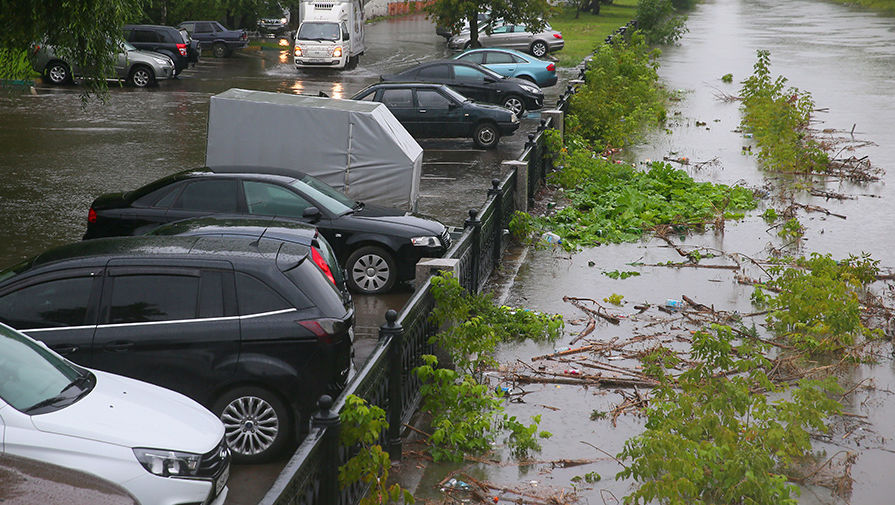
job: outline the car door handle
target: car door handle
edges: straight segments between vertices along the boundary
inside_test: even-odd
[[[110,342],[104,345],[104,350],[111,352],[119,352],[128,350],[134,346],[134,341],[116,341],[114,342]]]
[[[52,346],[52,349],[56,352],[61,355],[68,355],[77,352],[79,349],[79,347],[74,345],[68,344],[62,344],[57,346]]]
[[[420,109],[419,112],[422,113],[426,113],[426,109]]]

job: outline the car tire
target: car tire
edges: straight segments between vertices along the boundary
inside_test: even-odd
[[[136,65],[131,70],[128,79],[129,83],[135,87],[142,88],[148,87],[155,82],[155,75],[151,68],[144,65]]]
[[[290,413],[285,404],[278,396],[265,389],[258,387],[248,386],[231,390],[219,397],[212,410],[223,422],[225,429],[225,438],[233,456],[234,463],[257,463],[268,461],[278,455],[292,438],[293,427],[298,424],[292,421]]]
[[[484,122],[479,124],[475,129],[473,135],[473,140],[478,147],[486,149],[490,149],[496,147],[500,138],[500,134],[496,126],[492,123],[488,122]]]
[[[228,56],[229,52],[227,47],[225,43],[219,42],[215,42],[212,47],[212,53],[215,58],[222,58]]]
[[[69,66],[65,63],[61,61],[53,61],[48,64],[45,70],[45,76],[49,82],[55,85],[63,85],[71,82],[72,78]]]
[[[521,120],[525,112],[525,107],[524,102],[520,96],[512,94],[505,97],[502,103],[503,107],[511,111]]]
[[[391,253],[377,246],[363,246],[352,252],[346,263],[348,274],[348,285],[351,290],[361,294],[378,294],[388,292],[394,287],[397,277],[396,263]]]
[[[530,49],[531,54],[536,57],[540,58],[547,54],[548,50],[547,44],[544,41],[538,40],[531,44]]]

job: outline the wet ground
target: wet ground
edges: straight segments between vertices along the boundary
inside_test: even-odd
[[[101,193],[128,190],[180,170],[203,165],[209,97],[233,87],[290,93],[316,94],[321,91],[335,98],[347,98],[378,79],[380,74],[393,72],[427,59],[449,55],[442,38],[434,34],[434,26],[421,15],[378,22],[367,27],[366,38],[367,51],[356,69],[341,71],[319,69],[296,71],[286,51],[239,51],[232,58],[218,59],[205,55],[196,67],[185,71],[181,77],[148,89],[119,88],[113,85],[104,103],[82,103],[79,86],[55,87],[38,82],[35,94],[0,94],[0,228],[0,267],[4,268],[53,246],[79,240],[85,231],[87,210],[92,200]],[[477,150],[470,140],[421,140],[424,156],[419,208],[422,214],[432,216],[451,226],[461,226],[469,208],[478,208],[484,200],[492,178],[501,175],[501,161],[518,158],[527,133],[537,126],[537,112],[524,121],[516,136],[503,138],[495,150]],[[369,354],[386,310],[401,307],[413,291],[408,286],[386,296],[357,296],[356,356],[359,363]],[[282,468],[283,462],[233,469],[228,505],[256,503]],[[301,132],[269,131],[270,135],[287,137]],[[554,102],[559,89],[545,90]]]
[[[741,222],[728,222],[723,230],[685,237],[671,236],[676,244],[707,247],[760,259],[769,257],[769,247],[784,248],[784,242],[759,216],[766,206],[783,207],[775,196],[795,192],[797,202],[823,207],[847,219],[816,213],[800,213],[798,218],[807,229],[803,242],[785,249],[789,254],[831,253],[835,259],[867,251],[884,268],[895,268],[895,239],[892,234],[895,209],[895,140],[891,128],[895,102],[895,19],[823,2],[804,1],[706,0],[688,16],[689,31],[677,47],[663,48],[660,75],[670,89],[679,91],[681,101],[672,103],[668,132],[657,132],[630,155],[634,161],[688,158],[686,169],[695,179],[765,188],[770,196]],[[563,314],[570,322],[585,320],[584,312],[563,301],[564,296],[592,298],[623,319],[616,327],[597,317],[596,331],[576,345],[628,340],[637,335],[649,335],[649,339],[631,348],[640,350],[660,341],[668,343],[694,329],[679,316],[659,312],[655,307],[684,295],[716,309],[746,314],[755,310],[748,300],[753,288],[737,284],[733,270],[631,266],[635,262],[651,264],[682,259],[666,242],[655,239],[629,244],[598,247],[572,254],[550,249],[532,249],[521,252],[522,264],[515,278],[495,290],[507,304]],[[632,414],[618,416],[614,427],[611,418],[591,420],[593,411],[607,412],[637,393],[631,387],[587,388],[560,383],[514,387],[507,382],[514,400],[506,410],[522,419],[541,414],[541,428],[554,434],[535,457],[542,463],[520,466],[504,455],[502,463],[465,466],[471,476],[541,497],[577,489],[582,503],[618,503],[631,489],[631,482],[613,480],[620,467],[609,455],[619,454],[625,441],[642,430],[644,419]],[[881,181],[859,185],[831,179],[818,187],[855,198],[840,201],[814,197],[794,189],[793,180],[766,173],[757,168],[755,157],[742,152],[752,141],[736,131],[740,120],[738,103],[718,100],[720,93],[737,95],[740,81],[750,76],[758,48],[771,50],[771,73],[788,77],[792,85],[811,92],[818,108],[816,129],[833,129],[848,137],[854,125],[854,138],[874,142],[855,151],[888,171]],[[826,488],[805,487],[799,503],[890,503],[895,484],[888,476],[895,461],[892,420],[895,409],[895,375],[888,345],[877,353],[878,365],[859,367],[842,379],[846,387],[864,381],[845,401],[844,411],[858,415],[838,422],[829,441],[815,445],[831,455],[843,449],[859,454],[851,472],[855,484],[850,495],[835,498]],[[507,369],[545,366],[545,371],[587,370],[574,362],[534,361],[530,358],[567,346],[584,324],[568,324],[566,337],[555,345],[515,346],[499,354]],[[422,477],[418,497],[440,497],[438,482],[457,467],[434,465]],[[617,351],[606,353],[605,362],[623,367],[636,364]],[[602,273],[616,270],[640,272],[641,276],[615,281]],[[614,294],[624,296],[625,305],[616,308],[602,299]],[[571,481],[594,471],[603,478],[593,483]],[[562,460],[581,460],[587,464],[562,468]],[[877,291],[892,291],[892,282],[875,284]],[[519,495],[493,492],[504,503]],[[648,311],[638,314],[634,304],[652,304]],[[732,72],[735,83],[724,84],[720,76]],[[712,260],[707,263],[734,264],[729,260]],[[757,277],[762,273],[754,268],[745,273]],[[759,327],[765,320],[753,317]]]

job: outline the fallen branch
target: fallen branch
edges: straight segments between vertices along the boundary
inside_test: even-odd
[[[573,345],[594,331],[596,323],[594,319],[590,318],[588,321],[587,325],[570,343],[570,345]]]

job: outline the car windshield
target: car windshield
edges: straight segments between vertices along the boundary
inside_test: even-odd
[[[326,184],[311,176],[305,175],[302,179],[291,182],[290,185],[306,196],[325,208],[329,212],[336,215],[342,215],[347,213],[358,207],[359,203],[355,201]]]
[[[125,51],[135,51],[138,49],[132,45],[128,42],[124,41],[122,41],[122,46]]]
[[[312,22],[302,23],[296,38],[302,40],[339,40],[340,36],[340,29],[337,23]]]
[[[464,102],[468,100],[468,98],[449,87],[445,86],[443,89],[450,97],[459,102]]]
[[[91,374],[79,370],[31,339],[0,323],[0,378],[0,398],[16,409],[26,413],[44,406],[60,408],[69,405],[78,399],[85,390],[82,380]]]

